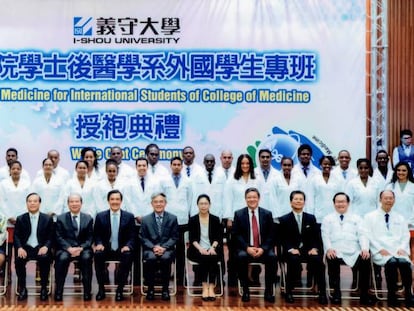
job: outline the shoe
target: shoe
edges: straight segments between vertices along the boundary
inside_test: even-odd
[[[264,298],[265,301],[270,303],[274,303],[275,301],[275,297],[272,293],[268,292],[270,293],[265,293]]]
[[[411,308],[409,307],[414,307],[414,297],[410,296],[411,297],[406,297],[405,302],[406,307]]]
[[[55,301],[59,301],[58,302],[63,300],[63,298],[62,293],[57,293],[59,292],[55,293],[54,298]]]
[[[28,295],[26,286],[25,288],[21,289],[18,294],[18,301],[22,301],[26,300]]]
[[[117,291],[115,295],[115,301],[122,301],[124,300],[124,296],[122,292],[121,291]]]
[[[318,300],[319,304],[326,305],[328,302],[326,294],[319,294],[319,296]]]
[[[170,299],[170,295],[168,290],[163,290],[161,295],[161,299],[164,301],[169,301]]]
[[[216,299],[216,297],[214,296],[209,296],[208,299],[210,301],[215,301]]]
[[[150,290],[149,289],[146,295],[146,300],[153,301],[155,298],[155,294],[153,289]]]
[[[330,298],[332,304],[341,304],[341,293],[338,291],[334,291],[333,296],[332,294],[331,300]]]
[[[83,300],[86,301],[90,301],[92,298],[91,293],[84,293],[83,296]]]
[[[242,299],[241,297],[242,302],[249,302],[250,300],[250,294],[249,290],[244,290],[243,292]]]
[[[390,298],[392,299],[388,298],[387,301],[388,307],[399,307],[400,305],[400,303],[396,297],[394,298]]]
[[[99,290],[96,296],[96,301],[100,301],[106,298],[106,295],[104,290]]]
[[[367,306],[371,306],[375,304],[375,300],[369,296],[368,295],[366,296],[361,296],[360,299],[360,304],[363,305]]]
[[[294,299],[292,294],[290,293],[286,293],[285,296],[285,301],[288,303],[294,303]]]
[[[46,288],[41,288],[40,295],[40,299],[41,301],[45,301],[48,300],[48,292]]]
[[[209,298],[211,297],[202,297],[202,301],[203,301],[207,302],[211,300]]]

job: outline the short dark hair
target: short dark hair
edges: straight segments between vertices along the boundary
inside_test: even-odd
[[[311,146],[308,144],[304,144],[300,145],[297,151],[297,153],[299,156],[301,152],[305,150],[308,150],[309,151],[311,156],[312,156],[313,151]]]
[[[157,148],[159,151],[159,147],[158,145],[154,143],[152,143],[148,144],[145,148],[145,155],[148,155],[149,153],[149,149],[153,148]]]
[[[17,156],[18,156],[18,152],[16,148],[12,147],[11,147],[6,150],[6,154],[10,152],[14,152],[16,155]]]
[[[333,200],[334,204],[335,203],[336,197],[340,195],[344,195],[345,196],[348,203],[350,202],[350,198],[349,195],[344,192],[338,192],[334,195]]]
[[[136,166],[138,162],[139,161],[145,161],[147,164],[148,166],[148,159],[144,157],[140,157],[136,159],[135,164]]]
[[[250,187],[246,189],[245,192],[245,198],[250,192],[254,192],[257,193],[259,198],[260,198],[260,193],[258,189],[254,187]]]
[[[297,194],[299,194],[303,196],[305,202],[306,200],[306,196],[304,192],[300,190],[295,190],[291,192],[290,195],[290,201],[292,201],[294,196]]]
[[[409,129],[404,129],[400,131],[400,138],[401,138],[405,135],[409,135],[411,138],[412,136],[413,135],[411,130]]]
[[[178,160],[182,163],[183,161],[181,157],[176,156],[172,158],[171,158],[170,163],[171,165],[173,161]]]
[[[269,148],[263,148],[265,149],[260,149],[258,154],[259,156],[260,157],[262,153],[269,153],[271,155],[272,154],[271,150],[267,149]]]
[[[26,202],[28,202],[28,200],[31,196],[36,195],[39,199],[40,204],[41,202],[41,198],[39,194],[35,192],[33,192],[29,193],[26,197]]]
[[[116,189],[109,191],[107,195],[107,201],[109,201],[110,197],[114,194],[115,194],[119,193],[121,198],[121,202],[123,199],[123,195],[120,190]]]

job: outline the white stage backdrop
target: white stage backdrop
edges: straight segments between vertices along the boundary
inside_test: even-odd
[[[341,148],[350,149],[354,160],[365,154],[365,17],[365,0],[213,0],[205,1],[183,0],[124,0],[120,1],[94,0],[42,0],[3,0],[0,15],[0,155],[9,147],[17,147],[24,167],[33,173],[39,169],[48,149],[60,149],[63,166],[72,170],[83,146],[96,146],[102,162],[108,157],[110,146],[119,145],[124,149],[124,158],[130,162],[142,155],[146,145],[155,141],[161,148],[164,161],[180,153],[182,146],[194,146],[199,163],[206,152],[218,155],[222,149],[232,149],[235,155],[248,152],[256,159],[256,151],[264,146],[273,150],[273,165],[279,168],[281,155],[294,156],[299,144],[307,142],[313,146],[315,162],[323,154],[336,155]]]

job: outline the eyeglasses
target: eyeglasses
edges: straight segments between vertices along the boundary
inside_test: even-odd
[[[406,139],[411,139],[413,137],[409,136],[405,136],[407,137],[403,137],[401,138],[408,140]]]
[[[265,159],[270,159],[270,156],[260,156],[260,158]]]

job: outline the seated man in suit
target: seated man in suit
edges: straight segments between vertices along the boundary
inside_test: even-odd
[[[118,285],[116,291],[115,300],[120,301],[124,300],[123,291],[125,285],[132,265],[133,258],[132,254],[136,246],[136,238],[137,234],[136,230],[135,221],[133,214],[121,209],[123,197],[122,193],[118,190],[112,190],[108,192],[107,198],[109,205],[109,210],[101,212],[97,214],[94,227],[95,255],[95,268],[98,285],[98,292],[96,298],[97,302],[105,298],[105,288],[104,288],[106,277],[106,261],[111,260],[116,260],[120,261],[117,276]]]
[[[398,275],[399,270],[403,285],[405,289],[405,298],[407,307],[414,307],[414,301],[412,293],[412,274],[409,242],[410,236],[407,222],[402,215],[392,210],[395,200],[395,193],[391,190],[383,190],[380,195],[380,207],[364,216],[364,230],[370,241],[370,248],[374,264],[380,266],[384,266],[386,279],[388,295],[388,306],[398,306],[399,304],[396,295]]]
[[[370,264],[369,241],[368,237],[362,232],[362,220],[359,216],[348,211],[350,199],[348,195],[343,192],[339,192],[334,195],[333,200],[335,211],[329,214],[323,219],[321,230],[328,268],[330,287],[334,290],[331,301],[335,304],[341,304],[340,277],[340,265],[345,264],[353,268],[355,267],[359,274],[360,303],[367,305],[373,303],[368,294],[370,275]]]
[[[91,300],[92,265],[93,253],[92,249],[93,237],[93,218],[88,214],[81,212],[82,202],[82,197],[78,194],[70,194],[67,200],[69,211],[58,216],[56,224],[56,249],[55,272],[56,287],[55,292],[55,301],[61,301],[64,287],[65,279],[68,271],[69,265],[72,260],[78,260],[82,277],[83,289],[83,297],[85,301]]]
[[[292,291],[296,280],[301,271],[301,263],[305,261],[310,267],[311,271],[314,271],[319,292],[319,304],[327,304],[325,273],[325,266],[323,262],[323,254],[321,236],[319,225],[316,222],[314,215],[303,212],[305,201],[305,192],[297,190],[291,192],[290,197],[292,212],[285,215],[280,218],[281,239],[283,250],[283,255],[287,265],[286,290],[285,300],[289,303],[293,303],[294,299],[292,295]]]
[[[53,220],[50,216],[39,211],[41,202],[40,196],[36,193],[29,193],[26,198],[26,203],[28,212],[17,217],[15,225],[14,237],[15,257],[15,267],[18,280],[17,282],[18,290],[18,300],[21,301],[27,299],[26,277],[26,263],[30,260],[37,260],[40,272],[40,283],[41,285],[40,298],[43,302],[48,299],[48,292],[47,287],[51,261],[51,253],[52,239],[54,231],[53,224]]]
[[[143,261],[145,261],[145,279],[148,286],[148,291],[146,297],[147,300],[154,300],[154,282],[157,266],[160,268],[162,281],[162,300],[166,301],[170,300],[169,289],[169,280],[171,273],[171,265],[175,257],[175,247],[179,237],[178,224],[176,216],[165,211],[167,201],[164,193],[155,193],[152,197],[151,202],[154,212],[142,218],[140,236],[143,252]]]
[[[249,302],[250,296],[248,278],[248,262],[260,262],[265,264],[265,295],[264,297],[267,302],[275,302],[273,290],[277,268],[276,264],[277,260],[274,250],[273,231],[273,220],[271,212],[263,208],[259,207],[260,194],[257,188],[248,188],[245,192],[245,198],[247,206],[235,212],[232,230],[232,234],[235,240],[236,246],[236,251],[238,262],[238,273],[241,285],[243,288],[242,302]]]

